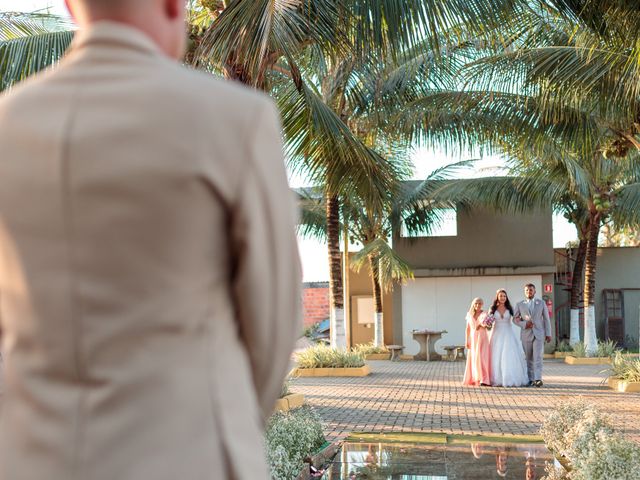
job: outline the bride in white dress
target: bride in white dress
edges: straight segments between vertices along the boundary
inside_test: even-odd
[[[491,352],[491,374],[492,386],[501,386],[508,387],[528,385],[529,381],[524,350],[521,341],[516,335],[512,327],[513,310],[505,290],[499,289],[490,311],[494,315],[495,321],[492,330],[490,342]]]

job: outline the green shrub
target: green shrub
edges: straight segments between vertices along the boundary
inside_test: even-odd
[[[617,351],[611,362],[610,371],[610,376],[622,380],[629,382],[640,382],[640,359],[624,357],[619,350]]]
[[[270,418],[267,424],[265,441],[269,465],[271,474],[271,478],[279,480],[292,480],[297,477],[304,465],[303,461],[305,457],[314,454],[325,442],[319,417],[311,407],[306,405],[286,412],[276,412]]]
[[[567,342],[565,341],[561,341],[557,346],[556,351],[559,352],[572,352],[573,350],[572,346]]]
[[[362,367],[365,363],[364,357],[361,353],[345,350],[335,349],[328,346],[319,344],[319,345],[312,346],[303,351],[298,353],[296,357],[298,368],[332,368],[355,367]]]
[[[596,356],[599,357],[613,357],[614,355],[619,349],[616,342],[612,340],[607,340],[609,341],[603,342],[599,341]]]
[[[384,346],[376,346],[372,343],[360,344],[352,348],[352,351],[358,353],[362,354],[364,356],[371,354],[385,354],[389,353],[388,347]]]

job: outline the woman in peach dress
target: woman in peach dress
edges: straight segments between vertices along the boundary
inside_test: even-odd
[[[487,386],[491,385],[491,353],[488,329],[481,324],[485,314],[482,309],[484,301],[480,298],[475,298],[472,303],[466,317],[466,346],[468,350],[466,368],[463,381],[463,385],[480,385]]]

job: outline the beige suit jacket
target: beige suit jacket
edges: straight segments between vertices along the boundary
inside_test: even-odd
[[[144,34],[123,25],[105,22],[79,34],[69,54],[58,68],[25,83],[0,99],[0,292],[6,382],[0,428],[0,480],[154,480],[251,479],[268,478],[262,439],[263,425],[279,393],[299,326],[299,262],[294,230],[294,209],[284,170],[279,124],[273,104],[261,95],[184,68],[164,57]]]

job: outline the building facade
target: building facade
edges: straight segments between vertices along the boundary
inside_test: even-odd
[[[399,285],[383,298],[384,310],[384,342],[405,345],[405,354],[416,354],[420,348],[412,336],[412,330],[447,330],[437,345],[440,352],[443,345],[464,345],[465,317],[473,298],[480,297],[484,300],[486,309],[490,306],[498,289],[505,287],[513,304],[523,298],[523,286],[528,283],[536,285],[538,296],[547,301],[554,325],[554,274],[555,270],[552,231],[552,216],[549,210],[518,216],[497,214],[481,210],[455,212],[455,232],[408,238],[397,232],[393,239],[394,250],[413,267],[415,278],[404,285]],[[369,273],[363,269],[359,274],[349,273],[350,318],[351,344],[364,343],[373,340],[373,326],[369,314],[361,315],[358,304],[372,292]]]

